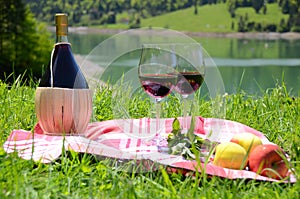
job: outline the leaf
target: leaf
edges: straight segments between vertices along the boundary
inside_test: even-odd
[[[180,128],[180,123],[178,119],[176,118],[175,118],[172,124],[172,132],[171,133],[175,134],[173,135],[178,135],[179,134],[181,129]]]
[[[193,115],[190,128],[186,134],[181,133],[180,124],[179,119],[175,118],[172,125],[172,131],[169,135],[167,141],[168,141],[169,153],[175,155],[180,155],[184,157],[185,159],[192,160],[199,158],[200,154],[201,145],[205,142],[204,141],[201,137],[197,136],[194,134],[195,126],[195,118]]]
[[[190,127],[187,133],[188,140],[189,139],[191,142],[192,144],[195,138],[194,129],[195,131],[195,123],[196,125],[195,120],[195,116],[192,116],[191,121]]]

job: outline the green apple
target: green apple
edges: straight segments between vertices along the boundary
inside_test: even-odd
[[[262,145],[262,140],[257,136],[251,133],[245,132],[241,132],[243,133],[235,134],[233,137],[230,141],[236,143],[240,145],[245,149],[248,154],[252,153],[251,152],[256,146],[261,145]]]
[[[247,164],[247,153],[245,149],[241,146],[238,144],[231,142],[225,142],[217,145],[215,151],[215,155],[213,163],[214,165],[232,169],[244,169]]]

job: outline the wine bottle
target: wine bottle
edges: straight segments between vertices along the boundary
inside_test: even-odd
[[[84,134],[92,114],[92,94],[89,88],[86,80],[75,60],[71,50],[71,45],[68,41],[67,35],[68,29],[67,14],[56,14],[56,43],[52,51],[51,56],[50,63],[45,73],[42,78],[40,83],[36,90],[35,103],[36,115],[40,126],[44,134],[51,135],[80,135]]]
[[[66,14],[56,14],[55,20],[56,22],[56,42],[52,51],[50,63],[46,70],[46,71],[41,80],[39,87],[50,87],[71,88],[78,88],[76,89],[88,88],[88,85],[84,76],[75,60],[71,49],[71,45],[68,41],[68,22]]]

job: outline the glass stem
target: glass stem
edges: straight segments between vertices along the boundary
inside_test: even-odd
[[[157,99],[156,97],[155,101],[156,117],[156,137],[159,138],[160,132],[159,134],[160,128],[160,113],[161,109],[160,111],[161,108],[160,103],[160,99]],[[157,140],[159,140],[158,138]]]
[[[186,96],[183,96],[182,102],[183,104],[183,111],[182,126],[182,133],[187,133],[188,129],[188,106],[189,108],[188,104],[188,100]]]

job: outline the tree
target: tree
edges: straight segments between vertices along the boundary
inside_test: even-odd
[[[241,32],[246,32],[246,24],[244,19],[243,16],[240,16],[238,23],[238,31]]]
[[[41,76],[42,67],[45,62],[48,62],[51,46],[47,32],[44,26],[38,24],[35,20],[27,7],[23,4],[22,0],[0,0],[0,64],[0,78],[2,79],[12,74],[17,75],[24,74],[25,72],[30,73],[34,76],[37,77]]]
[[[279,1],[279,5],[281,8],[283,13],[285,14],[289,14],[289,17],[287,25],[287,29],[294,31],[300,32],[300,0],[281,0]]]
[[[73,25],[79,25],[98,24],[105,23],[108,21],[115,21],[110,18],[115,18],[117,14],[124,12],[129,12],[131,16],[133,12],[141,18],[158,15],[169,12],[175,11],[179,9],[186,8],[194,6],[194,0],[50,0],[52,1],[46,0],[23,0],[29,5],[31,10],[34,14],[37,19],[49,23],[53,23],[53,17],[56,12],[66,12],[69,16],[69,23]],[[197,4],[207,4],[209,0],[202,0]],[[218,0],[210,0],[211,4]]]
[[[198,13],[198,0],[194,0],[194,14],[197,15]]]
[[[227,3],[227,7],[230,14],[233,19],[235,16],[236,4],[236,0],[228,0]]]
[[[263,14],[266,15],[267,13],[267,6],[265,5],[263,5]]]
[[[252,7],[254,8],[256,13],[259,13],[260,9],[264,6],[264,0],[252,0]]]

